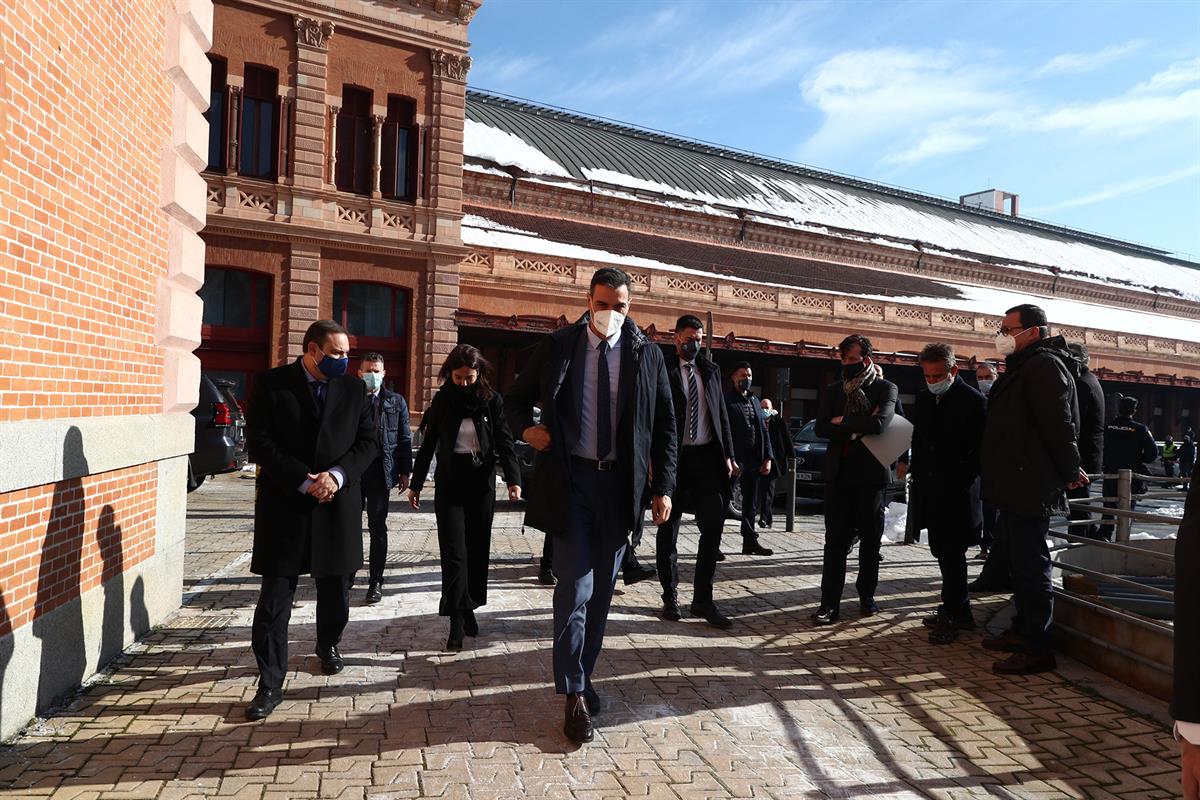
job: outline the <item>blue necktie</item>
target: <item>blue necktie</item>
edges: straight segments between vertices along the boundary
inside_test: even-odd
[[[325,381],[312,381],[310,384],[312,388],[313,394],[317,405],[318,411],[323,411],[326,383]]]
[[[609,368],[607,357],[610,348],[608,343],[606,339],[598,345],[599,358],[597,368],[597,460],[607,460],[612,446],[611,409],[610,381]]]

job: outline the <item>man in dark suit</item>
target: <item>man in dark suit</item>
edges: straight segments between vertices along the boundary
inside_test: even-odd
[[[909,466],[911,484],[909,513],[914,519],[914,530],[928,529],[931,552],[938,561],[942,579],[941,603],[935,615],[924,622],[932,629],[929,638],[932,644],[949,644],[957,638],[959,631],[975,628],[968,597],[966,551],[978,538],[980,523],[979,506],[973,501],[977,494],[972,488],[978,483],[980,447],[985,417],[985,402],[983,396],[959,377],[953,349],[949,344],[937,343],[925,346],[918,358],[927,388],[918,393],[911,421],[914,425]]]
[[[298,575],[313,574],[317,591],[317,652],[325,674],[337,674],[345,666],[337,646],[349,615],[349,582],[362,564],[361,516],[363,507],[360,480],[378,453],[377,432],[365,384],[358,377],[346,375],[349,346],[347,330],[331,320],[315,321],[304,334],[304,354],[290,365],[269,370],[257,377],[247,410],[247,439],[250,458],[259,466],[256,493],[252,572],[263,577],[252,626],[252,643],[260,674],[259,690],[245,713],[250,720],[267,717],[282,700],[282,686],[287,667],[287,632]]]
[[[725,394],[725,398],[734,448],[733,476],[739,483],[741,498],[741,530],[743,555],[771,556],[774,550],[761,546],[755,524],[762,480],[769,480],[772,471],[773,453],[760,401],[750,390],[753,378],[752,368],[747,361],[734,364],[730,377],[731,386]]]
[[[1176,576],[1190,576],[1184,580],[1177,580],[1175,588],[1174,645],[1174,690],[1171,713],[1176,722],[1176,735],[1180,742],[1182,783],[1186,800],[1200,800],[1200,682],[1195,677],[1200,674],[1200,582],[1194,578],[1200,571],[1200,484],[1193,483],[1186,500],[1184,516],[1179,529],[1175,551]]]
[[[1090,355],[1085,345],[1073,342],[1068,344],[1068,349],[1078,362],[1078,373],[1075,377],[1080,416],[1080,431],[1078,443],[1082,469],[1089,474],[1099,473],[1102,468],[1106,420],[1104,392],[1096,376],[1090,369]],[[1099,538],[1098,526],[1094,524],[1071,526],[1071,533],[1092,538]],[[1083,485],[1067,492],[1068,499],[1090,500],[1090,491],[1088,485]],[[1093,520],[1092,515],[1086,511],[1071,509],[1069,519],[1074,521]]]
[[[891,475],[890,467],[881,463],[862,443],[862,436],[880,434],[891,423],[896,411],[898,387],[882,377],[882,371],[872,360],[872,344],[867,337],[853,333],[838,345],[843,378],[823,388],[819,401],[815,432],[829,441],[824,467],[826,528],[820,608],[811,616],[817,625],[831,624],[840,618],[840,601],[844,588],[847,558],[855,535],[859,535],[859,573],[856,583],[862,616],[871,616],[880,610],[874,599],[878,581],[879,559],[884,517],[880,511]]]
[[[630,277],[620,269],[602,268],[593,275],[588,295],[588,312],[578,321],[542,338],[503,404],[511,429],[537,450],[525,518],[527,525],[552,533],[555,577],[553,668],[557,693],[566,695],[564,734],[575,742],[593,739],[592,716],[602,709],[591,679],[601,646],[617,573],[621,567],[626,538],[642,508],[643,491],[649,481],[654,524],[670,519],[676,469],[677,447],[672,398],[661,349],[649,341],[627,316],[630,305]],[[541,408],[541,423],[534,424],[533,407]]]
[[[703,325],[697,316],[685,315],[678,320],[675,329],[675,358],[668,358],[667,372],[673,398],[677,437],[680,446],[676,490],[670,519],[658,528],[656,544],[658,573],[663,589],[663,618],[679,621],[682,615],[678,603],[677,539],[682,515],[685,510],[695,513],[700,535],[690,612],[722,630],[731,627],[732,622],[718,610],[713,600],[713,583],[724,522],[724,514],[731,490],[733,444],[728,414],[723,395],[720,368],[699,351],[704,335]]]
[[[775,499],[777,479],[787,471],[787,459],[793,457],[794,450],[788,425],[781,412],[775,409],[770,399],[763,398],[760,404],[766,421],[768,436],[774,456],[771,473],[761,482],[758,515],[758,523],[760,527],[771,528],[773,524],[773,507]]]
[[[401,494],[407,490],[413,466],[412,441],[408,408],[404,397],[383,385],[386,373],[383,355],[374,352],[363,355],[358,374],[366,385],[379,434],[380,454],[363,475],[362,488],[367,515],[370,539],[369,560],[369,582],[365,600],[368,605],[381,601],[388,547],[387,519],[390,491],[396,487]]]

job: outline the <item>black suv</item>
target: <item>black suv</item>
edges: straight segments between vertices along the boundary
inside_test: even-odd
[[[245,443],[245,419],[243,409],[232,390],[235,385],[233,381],[212,378],[202,372],[200,382],[199,403],[192,412],[196,426],[194,451],[189,457],[187,483],[187,490],[191,492],[198,488],[207,476],[240,470],[247,462]]]

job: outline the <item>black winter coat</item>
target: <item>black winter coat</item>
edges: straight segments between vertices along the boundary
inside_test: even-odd
[[[1196,577],[1200,572],[1200,481],[1194,481],[1186,499],[1184,516],[1179,528],[1175,550],[1176,576],[1188,576],[1182,580],[1177,580],[1175,588],[1174,645],[1174,688],[1171,716],[1178,721],[1200,723],[1200,654],[1200,581]]]
[[[251,571],[257,575],[296,576],[311,573],[314,577],[351,575],[362,566],[362,512],[361,477],[378,455],[377,431],[365,383],[353,375],[328,380],[323,412],[319,412],[300,359],[291,364],[267,371],[257,376],[246,412],[248,455],[260,468],[256,484],[254,535]],[[336,466],[343,468],[347,483],[324,505],[298,489],[310,473],[316,474]]]
[[[648,484],[651,496],[671,496],[675,487],[677,455],[677,431],[670,386],[661,349],[649,341],[628,317],[622,330],[621,345],[623,350],[616,438],[616,460],[625,488],[621,494],[628,531],[633,529],[644,508],[641,501]],[[588,314],[579,321],[546,335],[534,350],[505,399],[505,413],[511,430],[519,436],[533,424],[533,407],[541,408],[541,423],[551,430],[551,450],[535,454],[525,518],[525,524],[556,536],[566,533],[571,491],[571,461],[567,446],[565,416],[580,413],[569,406],[567,379],[581,336],[587,336]]]
[[[371,468],[380,470],[386,487],[389,490],[398,485],[400,476],[412,475],[413,467],[412,438],[410,424],[409,409],[403,396],[382,387],[379,392],[382,404],[382,410],[379,417],[378,424],[380,455]]]
[[[1082,468],[1089,474],[1099,473],[1102,469],[1105,437],[1105,399],[1102,387],[1095,375],[1086,366],[1080,365],[1080,373],[1076,380],[1076,386],[1079,408],[1079,424],[1080,430],[1078,443]]]
[[[974,487],[980,471],[980,451],[986,415],[986,402],[982,395],[959,377],[938,400],[929,390],[919,391],[910,419],[914,427],[909,462],[909,474],[911,478],[910,513],[914,515],[913,530],[928,528],[944,531],[963,538],[965,544],[973,543],[982,521]]]
[[[410,490],[419,493],[423,488],[434,453],[438,456],[439,470],[451,461],[461,424],[466,417],[462,408],[456,405],[450,392],[457,390],[445,383],[434,397],[423,418],[422,427],[424,432],[413,470]],[[520,469],[514,446],[513,436],[505,419],[503,402],[499,393],[494,392],[486,403],[482,403],[471,413],[480,447],[481,468],[492,472],[498,463],[507,486],[520,485]]]
[[[982,493],[984,500],[1001,509],[1029,517],[1049,516],[1066,508],[1065,486],[1078,479],[1080,463],[1078,444],[1079,414],[1075,377],[1070,370],[1077,364],[1060,335],[1040,341],[1006,359],[1006,367],[988,395],[988,411],[982,446]]]
[[[766,422],[768,437],[773,453],[773,459],[770,477],[777,478],[786,471],[787,464],[786,460],[794,457],[794,449],[789,428],[781,413],[777,412],[767,417]]]
[[[842,381],[836,381],[826,386],[821,393],[816,420],[815,431],[817,435],[830,440],[824,462],[824,478],[827,485],[832,485],[835,481],[848,484],[885,486],[891,482],[891,467],[882,465],[860,440],[852,438],[853,434],[874,435],[881,433],[891,421],[896,412],[898,399],[898,386],[880,377],[862,389],[873,407],[879,410],[874,414],[845,415],[846,397]],[[832,419],[839,416],[845,417],[840,424],[832,424]]]
[[[726,459],[734,459],[734,447],[728,411],[725,402],[720,368],[709,359],[699,354],[695,361],[703,387],[703,392],[720,457],[713,459],[712,470],[723,478],[727,473]],[[687,393],[681,365],[677,356],[668,356],[666,369],[671,389],[678,444],[681,448],[686,438],[687,410]],[[721,480],[723,497],[727,502],[732,492],[732,488],[727,480]]]
[[[775,459],[761,406],[761,400],[751,393],[745,395],[734,389],[726,390],[725,397],[734,447],[734,458],[744,472],[750,471],[757,472],[765,460]],[[745,412],[752,411],[753,419]]]

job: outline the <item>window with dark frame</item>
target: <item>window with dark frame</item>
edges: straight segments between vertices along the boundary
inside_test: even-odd
[[[275,179],[277,175],[277,156],[279,123],[278,74],[277,70],[248,63],[245,67],[239,149],[239,173],[244,176],[268,179]]]
[[[227,63],[225,59],[209,55],[211,70],[210,105],[204,116],[209,126],[208,152],[206,169],[210,171],[224,171],[226,167],[227,117],[227,98],[228,94],[227,81]]]
[[[335,183],[338,190],[359,194],[369,195],[372,190],[372,171],[374,164],[374,155],[372,121],[373,94],[370,90],[345,84],[342,95],[342,105],[336,121],[336,158]]]
[[[333,293],[333,319],[346,327],[352,338],[352,358],[374,350],[384,356],[387,372],[386,385],[395,391],[405,391],[407,373],[410,293],[406,289],[384,284],[349,281],[334,282]]]
[[[387,112],[381,135],[381,193],[386,198],[410,201],[415,201],[419,194],[419,178],[421,141],[420,128],[416,124],[416,102],[410,98],[389,94]]]

